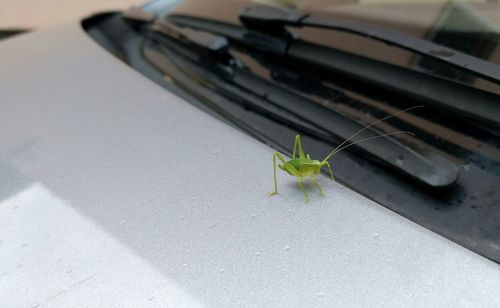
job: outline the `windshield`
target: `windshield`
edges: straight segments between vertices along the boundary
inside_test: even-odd
[[[170,13],[183,14],[239,24],[238,13],[253,3],[266,4],[289,8],[316,15],[331,18],[356,21],[380,26],[443,45],[495,64],[500,65],[500,3],[492,1],[449,1],[441,0],[429,1],[381,0],[340,1],[304,0],[270,0],[242,1],[211,1],[187,0],[182,2]],[[500,92],[500,86],[447,65],[445,65],[400,48],[396,48],[372,39],[344,32],[304,27],[289,30],[301,38],[310,42],[336,48],[400,66],[447,78],[492,92]]]

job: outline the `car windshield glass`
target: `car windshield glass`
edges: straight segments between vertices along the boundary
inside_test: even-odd
[[[454,1],[436,0],[432,1],[378,0],[352,1],[290,0],[223,1],[219,0],[213,1],[187,0],[182,2],[170,13],[175,14],[184,14],[236,24],[241,24],[235,12],[240,12],[251,5],[260,4],[277,6],[328,18],[355,21],[379,26],[442,45],[500,66],[500,3],[492,1]],[[500,91],[500,86],[449,65],[439,63],[434,60],[400,48],[394,48],[382,42],[340,31],[304,27],[289,29],[303,40],[350,52],[400,66],[450,79],[492,92]]]

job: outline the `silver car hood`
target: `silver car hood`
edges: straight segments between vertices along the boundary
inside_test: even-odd
[[[272,191],[272,149],[206,114],[148,80],[102,49],[75,23],[10,39],[0,44],[0,302],[1,307],[88,306],[234,307],[435,306],[493,306],[499,304],[500,274],[498,265],[423,228],[325,177],[320,179],[327,196],[323,199],[313,192],[311,202],[306,205],[292,178],[282,173],[278,178],[281,195],[270,198],[265,193]]]

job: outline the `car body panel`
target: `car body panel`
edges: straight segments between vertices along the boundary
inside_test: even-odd
[[[324,176],[319,177],[327,197],[319,197],[310,184],[311,202],[306,204],[292,177],[280,171],[278,179],[280,195],[270,198],[265,194],[273,190],[272,149],[230,126],[206,114],[148,80],[112,56],[90,39],[77,22],[11,39],[0,44],[1,97],[0,130],[0,302],[4,306],[106,306],[235,307],[429,306],[495,306],[499,302],[500,274],[498,265],[388,210]]]

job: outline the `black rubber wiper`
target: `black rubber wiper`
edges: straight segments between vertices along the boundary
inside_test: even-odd
[[[321,140],[329,141],[349,138],[353,133],[363,128],[364,124],[341,113],[323,107],[277,84],[255,76],[239,65],[237,60],[232,60],[230,55],[226,51],[228,46],[223,38],[206,32],[181,29],[164,21],[159,20],[151,24],[147,29],[151,38],[155,38],[158,42],[183,55],[183,59],[187,59],[205,65],[211,65],[224,83],[213,77],[206,77],[206,81],[216,85],[218,89],[223,91],[233,96],[237,95],[246,101],[246,107],[250,107],[271,117],[276,118],[288,125],[317,137]],[[379,142],[369,142],[356,145],[357,148],[370,158],[383,163],[409,177],[433,187],[441,187],[450,185],[456,180],[458,173],[456,166],[448,160],[440,155],[430,152],[424,152],[410,147],[389,136],[378,139]],[[357,137],[364,139],[378,136],[382,132],[370,127]],[[190,65],[184,60],[178,60],[183,67]],[[242,93],[239,89],[244,89],[248,94]],[[197,72],[201,68],[194,67]],[[212,57],[206,59],[207,54]],[[171,40],[178,41],[173,44]],[[176,58],[172,54],[171,59]]]
[[[285,26],[296,27],[309,27],[330,29],[347,32],[371,38],[375,40],[384,42],[434,59],[456,67],[492,82],[500,84],[500,66],[481,59],[441,45],[422,39],[374,25],[355,21],[318,17],[294,11],[290,11],[270,6],[251,6],[240,14],[240,19],[246,28],[256,30],[260,32],[278,35],[286,33]]]
[[[429,106],[437,108],[456,116],[469,120],[473,123],[494,127],[491,131],[494,132],[500,128],[500,96],[493,93],[484,91],[462,84],[427,74],[333,48],[319,45],[300,40],[289,33],[273,30],[272,24],[262,32],[258,30],[263,26],[250,25],[251,29],[214,20],[184,15],[169,15],[168,19],[177,25],[201,30],[224,36],[234,43],[263,52],[278,55],[291,61],[299,60],[313,64],[320,69],[337,72],[353,78],[405,96],[417,99]],[[293,15],[289,18],[296,22],[298,18]]]

